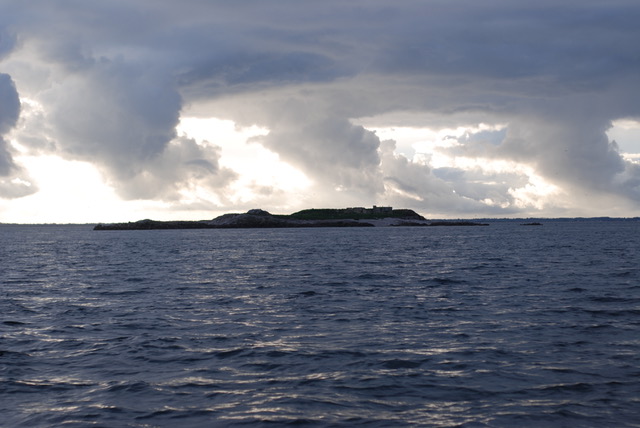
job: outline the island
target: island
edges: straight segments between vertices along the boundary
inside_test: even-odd
[[[359,207],[332,209],[307,209],[288,215],[273,214],[261,209],[252,209],[245,213],[235,213],[225,214],[210,220],[182,221],[159,221],[147,219],[134,222],[97,224],[93,230],[139,230],[162,229],[211,229],[234,228],[290,228],[313,227],[372,227],[395,226],[486,226],[486,224],[467,221],[429,221],[411,209],[394,209],[390,207],[379,207],[374,205],[371,209]]]

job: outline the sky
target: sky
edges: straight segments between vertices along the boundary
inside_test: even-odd
[[[224,213],[259,208],[278,214],[314,207],[389,206],[412,209],[429,218],[640,216],[640,3],[636,0],[540,0],[527,2],[507,0],[326,0],[319,2],[292,0],[183,0],[179,2],[166,0],[0,0],[0,223],[83,223],[159,219],[208,219]]]

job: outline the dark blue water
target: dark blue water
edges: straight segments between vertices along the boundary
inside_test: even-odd
[[[214,230],[95,232],[84,226],[0,226],[0,425],[7,427],[113,427],[298,426],[639,427],[640,421],[640,221],[548,221],[541,227],[524,227],[515,222],[495,222],[488,227]]]

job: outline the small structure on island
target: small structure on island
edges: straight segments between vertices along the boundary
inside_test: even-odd
[[[390,213],[394,210],[391,206],[385,207],[379,207],[374,204],[372,208],[356,207],[350,207],[341,210],[344,212],[354,213],[361,214],[373,213],[377,214],[384,213]]]
[[[375,205],[374,204],[372,209],[374,213],[385,213],[390,212],[393,210],[391,206],[385,207],[387,206],[379,207]]]

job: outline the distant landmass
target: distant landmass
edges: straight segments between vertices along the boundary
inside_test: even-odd
[[[245,213],[235,213],[225,214],[211,220],[187,221],[159,221],[146,219],[134,222],[121,223],[99,224],[95,226],[93,230],[138,230],[161,229],[197,229],[230,228],[289,228],[312,227],[375,227],[398,226],[478,226],[487,224],[465,221],[429,221],[411,209],[394,209],[390,207],[382,207],[374,206],[370,208],[359,207],[336,209],[308,209],[286,215],[276,215],[260,209],[252,209]]]

